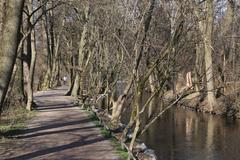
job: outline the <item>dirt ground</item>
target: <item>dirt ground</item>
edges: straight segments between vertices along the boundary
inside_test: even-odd
[[[0,143],[0,159],[9,160],[81,160],[116,160],[120,159],[116,153],[114,148],[109,140],[103,137],[100,133],[100,129],[95,126],[84,112],[74,105],[74,98],[63,96],[66,91],[66,87],[62,87],[57,89],[48,91],[39,92],[35,94],[35,100],[39,107],[37,109],[38,111],[36,116],[28,122],[28,128],[21,134],[16,136],[14,140],[9,140]]]

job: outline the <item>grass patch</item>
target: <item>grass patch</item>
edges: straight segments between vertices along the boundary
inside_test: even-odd
[[[111,132],[104,128],[101,128],[101,133],[104,137],[108,138],[112,138]]]
[[[100,121],[93,121],[93,122],[96,126],[97,127],[103,127],[103,126]]]
[[[21,107],[14,107],[8,110],[3,112],[0,118],[0,138],[7,138],[19,133],[25,128],[26,128],[26,121],[33,117],[34,116],[36,111],[27,111],[25,108]]]
[[[115,153],[123,160],[129,159],[128,158],[128,154],[127,150],[123,149],[120,143],[113,137],[112,136],[111,132],[108,130],[104,128],[99,119],[93,112],[86,111],[89,115],[89,117],[98,128],[99,126],[102,135],[106,138],[110,139],[111,142],[113,146],[116,150]]]
[[[113,145],[116,150],[116,152],[122,160],[124,160],[128,159],[128,153],[126,149],[123,149],[123,148],[119,142],[114,138],[111,138],[111,141]]]
[[[92,121],[100,121],[99,118],[95,115],[97,114],[91,113],[90,112],[89,117]]]
[[[116,150],[115,153],[123,160],[127,160],[128,158],[128,153],[126,149],[123,149],[120,143],[121,142],[119,142],[113,137],[112,136],[111,132],[106,129],[102,127],[101,130],[101,134],[105,137],[110,139],[113,146]]]
[[[103,127],[103,126],[100,121],[98,117],[93,113],[89,111],[86,111],[89,115],[90,120],[97,126],[95,127],[99,127],[99,128]]]

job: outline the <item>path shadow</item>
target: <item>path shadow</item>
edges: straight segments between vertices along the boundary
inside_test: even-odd
[[[73,108],[77,106],[78,105],[72,104],[67,104],[61,103],[63,104],[59,103],[57,104],[53,104],[39,105],[36,107],[36,110],[39,111],[45,110],[45,111],[49,110],[58,109]]]
[[[66,86],[63,86],[59,87],[49,90],[43,92],[41,91],[34,94],[34,98],[49,97],[60,96],[64,96],[66,93],[68,89],[68,87]]]
[[[51,90],[55,91],[53,90],[60,91],[61,90],[65,92],[68,90],[68,86],[64,85],[53,89]]]
[[[87,123],[92,121],[88,118],[84,119],[75,121],[66,122],[62,123],[54,123],[50,125],[42,126],[34,128],[30,128],[21,130],[21,132],[19,133],[24,134],[29,134],[29,133],[41,131],[50,129],[54,129],[67,126],[80,124],[83,123]],[[50,123],[52,122],[47,122]]]
[[[64,133],[72,132],[76,131],[85,130],[96,128],[97,128],[95,125],[94,126],[90,126],[78,128],[67,129],[63,130],[51,131],[42,132],[28,135],[24,135],[16,137],[16,138],[21,139],[36,137],[41,136],[53,134]]]
[[[25,154],[20,156],[18,156],[7,159],[5,160],[19,160],[32,159],[37,157],[42,156],[49,154],[63,151],[68,149],[72,149],[74,148],[88,145],[103,141],[107,140],[107,138],[101,137],[100,137],[93,139],[85,141],[84,139],[86,138],[87,137],[80,139],[74,142],[64,145],[62,145],[54,147],[48,148],[41,150],[30,153]]]
[[[65,95],[61,93],[53,93],[55,94],[51,93],[46,93],[41,95],[36,95],[35,94],[34,99],[38,100],[37,99],[41,98],[50,97],[63,96]]]

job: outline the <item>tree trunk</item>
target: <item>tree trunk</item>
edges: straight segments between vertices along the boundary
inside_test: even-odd
[[[54,49],[53,55],[52,66],[52,71],[51,76],[52,74],[50,81],[50,86],[51,88],[56,86],[57,85],[59,81],[58,76],[59,69],[59,65],[58,62],[59,64],[60,54],[59,49],[60,45],[60,41],[63,28],[65,24],[65,13],[62,17],[62,23],[59,33],[53,37],[57,37],[53,40],[55,41],[54,44],[55,44]],[[56,81],[58,82],[55,82]]]
[[[51,76],[52,74],[50,81],[50,88],[51,88],[55,87],[56,83],[55,80],[56,82],[57,72],[57,64],[58,66],[57,62],[58,64],[59,53],[60,37],[60,35],[58,35],[56,36],[56,40],[55,42],[56,46],[54,48],[53,58],[52,65],[52,69],[51,73],[52,71]]]
[[[197,44],[196,45],[196,50],[195,48],[196,52],[195,50],[196,54],[196,57],[194,71],[194,87],[196,92],[200,94],[199,92],[201,87],[201,77],[202,77],[201,75],[203,74],[202,69],[203,65],[202,67],[202,62],[203,56],[202,51],[201,51],[203,47],[201,46],[203,45]]]
[[[213,108],[216,104],[216,99],[214,91],[214,80],[213,71],[212,52],[212,39],[213,21],[214,12],[213,1],[211,0],[207,0],[206,3],[207,11],[206,26],[204,36],[204,40],[205,58],[204,56],[205,62],[205,69],[207,84],[207,95],[209,107],[210,111],[213,111]]]
[[[19,80],[20,94],[20,98],[21,104],[25,104],[26,102],[26,98],[27,100],[26,95],[24,89],[25,88],[24,83],[24,44],[23,42],[21,51],[20,56],[20,60],[19,75],[20,76]]]
[[[85,20],[81,37],[79,45],[78,60],[78,67],[75,79],[74,84],[71,95],[74,96],[80,95],[79,94],[80,89],[81,85],[80,87],[81,78],[81,73],[83,68],[84,60],[84,55],[86,50],[87,40],[88,26],[89,16],[89,12],[90,6],[89,1],[85,7],[85,12],[84,14]]]
[[[155,77],[153,72],[149,77],[149,84],[151,92],[152,93],[154,93],[156,91],[156,87],[158,87],[154,85],[156,85],[155,80],[156,82]],[[153,114],[154,112],[155,100],[156,98],[154,98],[151,102],[148,107],[148,115],[149,119]]]
[[[6,19],[4,23],[4,26],[1,39],[0,48],[0,100],[0,108],[1,110],[7,91],[9,86],[9,82],[11,78],[12,73],[14,64],[15,64],[17,54],[17,50],[19,41],[19,31],[21,23],[22,17],[22,12],[23,8],[24,0],[8,0],[6,4]]]
[[[32,110],[33,102],[33,90],[34,74],[35,70],[36,58],[36,53],[35,38],[35,34],[34,29],[31,34],[31,61],[29,73],[28,85],[27,90],[28,90],[28,94],[26,95],[28,95],[27,106],[27,110]]]
[[[223,20],[222,31],[223,36],[228,36],[230,33],[232,37],[230,40],[231,41],[223,39],[224,44],[222,48],[223,62],[222,61],[223,66],[221,76],[222,77],[221,79],[224,85],[223,92],[224,93],[226,89],[225,90],[226,84],[225,86],[226,80],[226,75],[227,61],[229,61],[229,57],[232,57],[231,61],[234,61],[235,47],[235,38],[232,38],[235,36],[234,25],[235,7],[236,2],[232,0],[227,0],[227,8],[226,13]],[[233,69],[234,67],[236,65],[233,65]],[[234,75],[236,75],[235,72]]]
[[[73,43],[71,38],[69,45],[68,43],[68,57],[69,55],[67,64],[69,75],[69,87],[67,93],[64,95],[69,96],[70,96],[74,85],[75,76],[74,74],[74,70],[73,68],[75,67],[74,60],[74,55],[72,51]]]
[[[42,89],[45,90],[50,88],[51,73],[52,69],[52,60],[53,58],[51,45],[50,38],[51,40],[50,35],[50,30],[48,26],[49,22],[50,24],[49,18],[49,14],[45,13],[44,16],[44,28],[45,33],[43,33],[45,39],[47,43],[47,70],[44,76],[43,84],[42,85]],[[43,12],[46,12],[46,8],[44,6],[43,8]]]
[[[28,88],[29,79],[31,60],[31,35],[28,35],[27,39],[25,40],[23,46],[24,44],[24,50],[22,56],[23,54],[23,86],[24,84],[23,89],[25,90],[23,90],[26,96],[26,100],[27,100],[28,94],[27,88]]]
[[[30,52],[31,54],[31,59],[30,63],[29,74],[27,88],[27,104],[26,109],[30,111],[31,109],[32,111],[33,101],[33,90],[34,74],[35,70],[36,56],[36,52],[35,37],[35,33],[34,28],[31,32],[30,37],[30,43],[27,44],[32,46],[29,46],[31,50]],[[32,6],[33,8],[32,3],[33,1],[31,0],[29,0],[28,9],[31,14],[32,12]],[[30,18],[30,22],[32,25],[33,21],[33,17]]]
[[[138,132],[140,128],[141,122],[140,123],[140,118],[141,117],[137,116],[135,127],[134,129],[132,138],[129,146],[129,149],[132,153],[134,145],[134,144],[136,140],[138,133]],[[140,103],[142,96],[141,94],[142,94],[142,91],[136,91],[141,93],[140,94],[141,95],[137,94],[136,97],[137,95],[135,104],[136,106],[136,115],[139,115],[140,107],[141,104]]]
[[[198,7],[195,8],[195,13],[199,20],[198,25],[200,32],[202,36],[203,43],[205,54],[204,53],[205,68],[205,72],[207,88],[207,95],[209,107],[208,109],[209,111],[213,111],[213,107],[217,104],[216,99],[214,91],[214,80],[213,71],[212,52],[212,39],[213,23],[214,9],[213,4],[213,0],[207,0],[205,1],[206,13],[206,20],[204,21],[200,21],[200,11]]]
[[[72,96],[76,96],[79,95],[80,85],[80,73],[77,73],[74,81],[73,87],[71,93]]]
[[[5,108],[12,107],[9,105],[13,104],[11,103],[12,101],[12,97],[11,97],[14,86],[16,75],[18,69],[17,65],[17,61],[14,66],[11,78],[9,85],[8,92],[7,90],[6,97],[3,103]]]
[[[0,38],[1,38],[3,26],[4,15],[5,11],[5,0],[1,0],[0,3]]]

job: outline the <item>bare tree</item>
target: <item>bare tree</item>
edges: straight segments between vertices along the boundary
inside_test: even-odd
[[[2,33],[0,48],[0,65],[1,63],[0,72],[1,75],[0,80],[0,95],[1,99],[0,106],[1,109],[6,95],[7,89],[8,91],[9,81],[10,81],[13,68],[16,58],[19,39],[19,33],[21,22],[22,16],[22,12],[24,1],[25,0],[17,0],[19,1],[12,0],[8,0],[6,4],[6,15],[4,23],[4,27]]]

